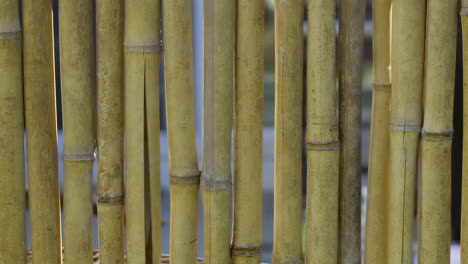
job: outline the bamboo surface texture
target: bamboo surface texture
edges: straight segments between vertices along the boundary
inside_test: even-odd
[[[364,29],[366,0],[345,0],[341,1],[340,14],[339,55],[339,89],[340,93],[339,116],[339,137],[341,145],[340,158],[340,169],[339,240],[339,256],[338,263],[347,264],[361,264],[361,128],[362,84],[364,40]]]
[[[0,207],[2,211],[0,215],[0,222],[4,229],[0,238],[0,263],[17,264],[26,263],[26,223],[25,215],[26,211],[25,190],[24,147],[24,127],[23,108],[21,30],[18,1],[12,0],[1,0],[0,5],[0,119],[0,163]]]
[[[461,264],[468,264],[468,155],[463,154],[462,184],[462,207],[461,214],[462,212],[461,221]],[[464,104],[463,109],[463,153],[468,153],[468,104],[467,106],[468,98],[468,67],[464,66],[463,69],[463,100]],[[463,65],[468,65],[468,0],[463,0],[460,16],[461,16],[462,33],[463,37]]]
[[[234,231],[231,246],[232,263],[236,264],[259,263],[261,258],[262,246],[262,170],[263,122],[264,84],[263,80],[264,60],[264,3],[260,0],[238,0],[237,5],[237,34],[236,45],[236,79],[235,102],[235,134],[234,139],[235,143],[234,172]]]
[[[308,186],[307,187],[306,232],[306,264],[334,264],[338,262],[338,213],[339,199],[338,195],[339,185],[339,167],[340,149],[338,132],[337,99],[337,90],[335,84],[336,68],[335,57],[335,0],[308,0],[308,12],[309,24],[308,28],[307,81],[307,128],[306,137]]]
[[[93,113],[95,72],[94,63],[94,46],[93,1],[89,0],[84,1],[62,0],[59,7],[60,31],[61,84],[62,92],[64,147],[63,153],[64,169],[64,232],[65,264],[83,264],[92,262],[93,254],[93,168],[95,154],[94,125]]]
[[[390,154],[388,184],[388,215],[386,216],[389,220],[387,233],[388,237],[386,257],[388,263],[412,263],[414,222],[416,171],[417,166],[418,146],[422,120],[422,96],[424,69],[426,0],[394,0],[392,4],[392,51],[391,55],[392,75],[392,87],[389,134],[390,138]]]
[[[205,11],[204,16],[205,21],[204,42],[204,77],[203,142],[203,169],[201,177],[201,185],[203,192],[204,226],[204,247],[205,263],[210,264],[224,263],[229,264],[231,260],[230,252],[232,197],[231,189],[232,185],[231,166],[231,146],[233,119],[234,56],[235,44],[235,1],[227,0],[207,0],[204,4]]]
[[[303,129],[302,125],[303,101],[303,76],[304,36],[303,32],[304,14],[304,0],[286,1],[276,0],[275,5],[275,101],[275,148],[274,155],[275,159],[274,200],[274,216],[273,263],[277,264],[296,263],[303,263],[302,244],[302,140]]]
[[[198,245],[198,194],[200,178],[200,172],[198,168],[195,134],[193,58],[192,37],[192,0],[163,0],[165,62],[166,95],[167,125],[169,148],[169,169],[171,198],[170,217],[170,263],[177,264],[193,263],[196,261]]]
[[[31,225],[31,243],[35,253],[32,256],[34,263],[41,264],[56,264],[61,263],[62,259],[60,207],[60,198],[58,168],[55,85],[53,37],[52,0],[24,0],[22,4],[22,11],[24,32],[23,37],[23,65],[25,103],[26,137],[27,138],[29,202]]]

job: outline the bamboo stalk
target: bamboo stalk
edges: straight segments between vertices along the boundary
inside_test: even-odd
[[[391,0],[375,0],[373,3],[373,21],[374,25],[373,36],[373,50],[374,80],[372,107],[371,128],[369,158],[368,179],[368,193],[365,238],[366,236],[365,253],[365,263],[370,264],[382,262],[386,260],[386,249],[385,245],[387,238],[386,230],[388,225],[386,216],[387,210],[387,197],[389,146],[389,106],[391,95],[390,70],[390,32]]]
[[[22,264],[26,262],[26,224],[25,213],[26,207],[24,157],[24,132],[22,74],[21,30],[18,1],[12,0],[1,0],[0,5],[0,81],[0,122],[1,126],[0,133],[0,180],[0,207],[3,211],[0,215],[0,222],[4,228],[0,240],[0,263]]]
[[[236,264],[253,263],[260,263],[262,248],[262,174],[263,116],[264,89],[263,80],[264,58],[264,1],[238,0],[237,5],[237,30],[236,49],[236,79],[235,102],[235,139],[234,200],[234,216],[233,237],[231,247],[232,263]]]
[[[64,149],[63,155],[64,165],[64,235],[65,261],[70,264],[92,263],[93,255],[93,170],[93,166],[95,153],[93,108],[94,102],[94,80],[93,7],[93,0],[82,1],[62,0],[59,7],[60,31],[61,84],[62,90]]]
[[[200,178],[200,173],[198,168],[195,133],[193,66],[192,35],[192,3],[188,0],[163,0],[163,8],[165,35],[165,66],[166,88],[167,123],[169,146],[169,172],[171,184],[170,233],[170,263],[179,264],[192,263],[196,262],[198,239],[198,194]]]
[[[222,1],[216,0],[207,0],[204,4],[204,28],[204,59],[205,63],[204,78],[203,163],[203,169],[201,177],[203,194],[204,216],[204,241],[205,263],[209,264],[226,263],[231,263],[230,249],[231,229],[231,190],[232,186],[231,167],[231,145],[233,121],[234,52],[235,46],[235,1],[227,0]]]
[[[302,140],[303,70],[304,36],[303,32],[304,14],[304,0],[286,1],[275,0],[275,82],[276,86],[275,91],[275,156],[274,221],[273,263],[303,263],[302,248],[302,161]]]
[[[412,263],[413,234],[414,224],[415,187],[418,147],[422,119],[422,94],[424,70],[424,53],[426,0],[393,0],[392,9],[392,53],[391,57],[392,73],[392,90],[389,132],[390,142],[390,154],[388,184],[388,213],[387,218],[392,220],[388,223],[387,257],[388,263]]]
[[[118,0],[112,1],[96,1],[96,8],[97,68],[97,128],[98,158],[98,202],[97,206],[98,214],[98,230],[100,259],[102,263],[124,264],[123,201],[123,141],[123,51],[122,47],[123,39],[123,0]]]
[[[338,195],[339,185],[339,146],[337,106],[335,80],[335,0],[308,0],[308,12],[309,24],[308,28],[307,85],[307,127],[306,140],[308,172],[306,226],[306,264],[316,264],[338,263],[338,213],[339,199]]]
[[[419,231],[418,262],[426,264],[450,264],[451,227],[451,162],[453,123],[453,114],[457,35],[457,15],[458,1],[454,0],[446,1],[428,0],[427,8],[425,69],[424,112],[424,124],[421,140],[420,202]]]

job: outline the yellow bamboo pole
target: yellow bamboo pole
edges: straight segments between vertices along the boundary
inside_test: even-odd
[[[196,261],[198,241],[198,194],[200,179],[200,173],[198,168],[195,133],[193,67],[192,34],[192,4],[190,0],[163,0],[164,25],[166,94],[168,139],[169,143],[169,172],[171,184],[170,231],[170,263],[177,264],[193,263]]]
[[[338,263],[338,213],[339,199],[338,195],[339,185],[339,149],[337,105],[337,94],[335,84],[335,0],[308,0],[308,12],[309,24],[308,28],[307,85],[307,127],[306,140],[308,172],[306,227],[306,264],[319,264]]]
[[[302,248],[302,149],[302,140],[303,70],[304,36],[303,32],[304,14],[304,0],[284,1],[276,0],[275,5],[275,94],[275,145],[274,216],[273,263],[303,263]]]
[[[0,5],[0,119],[1,128],[0,133],[0,207],[3,211],[0,215],[0,222],[4,228],[0,240],[0,263],[22,264],[26,262],[26,227],[25,212],[26,208],[24,158],[24,134],[22,71],[21,31],[18,1],[12,0],[1,0]]]
[[[231,263],[230,249],[231,229],[231,189],[232,185],[231,168],[231,145],[233,117],[234,56],[235,42],[235,13],[236,8],[235,1],[227,0],[206,0],[204,4],[204,76],[203,147],[203,169],[201,177],[201,184],[203,192],[204,218],[204,243],[205,263],[209,264],[226,263]]]
[[[392,53],[391,57],[392,73],[392,90],[389,132],[390,144],[388,187],[388,215],[386,216],[389,220],[387,234],[388,235],[386,257],[389,263],[412,263],[413,236],[414,226],[415,188],[418,146],[422,119],[422,94],[424,70],[424,56],[426,0],[393,0],[392,9]]]
[[[420,214],[418,248],[418,263],[423,264],[450,264],[451,226],[451,164],[454,92],[455,78],[458,0],[441,1],[427,0],[427,6],[425,71],[424,110],[424,122],[421,140],[420,201]]]
[[[122,47],[123,39],[123,0],[118,0],[112,1],[96,1],[96,28],[97,58],[96,62],[97,70],[97,131],[98,155],[98,218],[99,258],[101,263],[123,264],[124,258],[123,245],[124,247],[123,220],[123,144],[122,140],[123,136],[123,51]]]
[[[93,201],[92,197],[93,187],[92,174],[95,153],[93,109],[94,101],[94,78],[93,9],[94,2],[90,0],[82,1],[64,0],[59,2],[60,36],[61,79],[63,115],[64,148],[63,152],[64,168],[64,234],[65,262],[69,264],[91,263],[93,258]]]
[[[22,2],[24,35],[23,49],[24,53],[23,61],[25,104],[25,112],[27,144],[29,185],[29,203],[31,222],[31,239],[33,252],[32,261],[38,264],[56,264],[61,263],[62,259],[60,205],[60,199],[58,173],[56,111],[53,38],[52,1],[48,0],[25,0]]]
[[[264,58],[264,0],[238,0],[237,5],[237,25],[236,56],[235,121],[234,193],[234,216],[233,237],[231,247],[232,263],[236,264],[253,263],[260,263],[262,248],[262,170],[263,120],[264,85],[263,80]]]

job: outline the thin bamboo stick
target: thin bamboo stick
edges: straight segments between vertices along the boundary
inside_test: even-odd
[[[93,1],[89,0],[83,1],[64,0],[59,2],[60,36],[61,79],[63,116],[64,150],[63,154],[64,166],[64,234],[65,262],[71,264],[91,263],[93,256],[93,201],[92,197],[93,187],[92,173],[95,153],[93,108],[94,102],[94,66]]]
[[[234,198],[234,216],[233,237],[231,247],[232,263],[236,264],[253,263],[260,263],[262,248],[262,172],[263,116],[264,89],[263,80],[264,58],[264,2],[260,0],[238,0],[237,5],[237,32],[236,47],[236,77],[235,100],[235,141]]]
[[[389,132],[390,140],[390,154],[388,184],[388,214],[386,218],[390,219],[387,232],[388,236],[386,258],[389,263],[412,263],[412,257],[414,222],[415,191],[418,145],[422,120],[422,94],[424,70],[424,53],[426,0],[393,0],[392,9],[392,53],[391,57],[392,73],[392,90]]]
[[[275,87],[275,156],[274,221],[273,263],[303,263],[302,248],[302,142],[303,71],[304,35],[303,31],[304,15],[304,0],[284,1],[276,0],[275,5]]]
[[[177,264],[194,263],[197,257],[198,225],[198,194],[200,178],[200,173],[198,168],[195,133],[193,66],[192,33],[192,4],[190,0],[163,0],[163,7],[165,38],[165,66],[166,88],[167,122],[169,146],[169,172],[171,184],[170,233],[170,263]]]
[[[236,8],[235,1],[227,0],[207,0],[204,4],[204,20],[204,59],[205,63],[204,78],[203,161],[202,181],[204,214],[204,241],[205,263],[209,264],[226,263],[231,263],[230,249],[231,229],[231,189],[232,185],[231,168],[231,145],[233,121],[234,52],[235,46],[235,13]]]
[[[338,263],[338,213],[339,199],[338,195],[339,185],[339,146],[337,106],[337,93],[335,85],[335,0],[308,0],[308,22],[307,91],[307,127],[306,140],[308,172],[306,227],[306,264],[316,264]]]
[[[97,68],[97,128],[98,158],[98,203],[97,207],[98,213],[98,229],[100,261],[104,263],[122,264],[124,262],[123,205],[123,124],[123,53],[122,45],[123,41],[123,0],[118,0],[112,1],[96,1],[96,8]]]
[[[0,263],[22,264],[26,262],[26,227],[25,212],[26,208],[25,189],[24,152],[24,129],[23,106],[21,32],[18,1],[12,0],[1,0],[0,5],[0,81],[0,122],[1,126],[0,133],[0,207],[2,211],[0,215],[0,222],[4,228],[0,240]]]
[[[453,112],[456,56],[457,18],[458,0],[442,1],[428,0],[427,5],[425,72],[424,108],[424,125],[421,139],[420,202],[420,214],[418,248],[418,262],[426,264],[450,264],[451,227],[451,162],[453,123]]]

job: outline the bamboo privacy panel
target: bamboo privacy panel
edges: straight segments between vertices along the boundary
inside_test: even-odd
[[[80,264],[165,263],[248,264],[262,262],[263,242],[262,238],[264,81],[264,31],[265,9],[263,0],[204,0],[203,107],[202,158],[197,154],[196,136],[192,0],[59,0],[59,34],[54,36],[52,0],[0,0],[0,223],[3,229],[0,239],[0,264]],[[450,264],[451,224],[451,152],[453,129],[453,113],[458,15],[460,11],[463,36],[464,64],[468,66],[468,1],[444,0],[373,0],[373,90],[365,237],[361,237],[361,119],[365,10],[366,0],[275,0],[275,116],[274,163],[274,214],[272,264],[376,264],[412,263],[416,253],[420,264]],[[169,162],[169,175],[161,175],[160,132],[160,64],[164,73]],[[461,263],[468,264],[468,158],[465,154],[462,206]],[[162,241],[161,176],[170,180],[170,240]],[[63,104],[63,155],[58,157],[56,100]],[[93,204],[96,200],[99,249],[93,249]],[[59,158],[64,162],[64,185],[61,197],[58,172]],[[464,108],[464,149],[468,149],[468,110]],[[60,68],[61,98],[55,94],[55,76]],[[468,71],[465,67],[464,99],[468,101]],[[203,210],[203,233],[198,230],[199,209]],[[170,244],[170,255],[160,255],[165,242]],[[205,244],[198,244],[199,233],[203,234]],[[60,43],[60,52],[54,49],[54,39]],[[198,247],[204,248],[203,260],[198,255]],[[302,176],[303,164],[307,165],[305,182]],[[56,66],[54,56],[60,56],[60,64]],[[302,185],[307,185],[304,203]],[[26,249],[29,236],[32,249]],[[93,186],[93,177],[97,177],[97,187]]]

